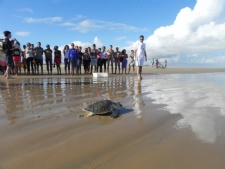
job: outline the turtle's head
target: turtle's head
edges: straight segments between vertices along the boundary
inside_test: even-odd
[[[123,107],[121,103],[119,102],[115,104],[115,108],[120,109]]]

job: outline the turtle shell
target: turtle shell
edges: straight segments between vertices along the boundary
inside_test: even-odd
[[[113,102],[109,100],[102,100],[104,101],[100,101],[90,105],[84,108],[84,110],[88,111],[94,114],[104,114],[108,113],[112,111],[112,104]]]

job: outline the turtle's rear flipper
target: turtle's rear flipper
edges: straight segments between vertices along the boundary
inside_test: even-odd
[[[118,110],[112,110],[112,115],[111,113],[110,117],[115,119],[116,118],[120,116],[118,115],[120,115]]]

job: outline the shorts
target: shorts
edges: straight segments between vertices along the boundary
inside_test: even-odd
[[[14,66],[13,59],[12,55],[9,55],[5,54],[5,58],[7,66],[9,67],[13,67]]]
[[[111,57],[107,59],[107,64],[109,67],[109,65],[113,66],[114,59],[111,55]]]
[[[134,67],[135,65],[134,61],[131,61],[129,64],[130,67]]]
[[[123,59],[122,64],[122,68],[126,68],[127,64],[127,59]]]
[[[42,67],[43,63],[43,59],[36,59],[36,63],[37,65],[41,65]]]
[[[13,56],[13,61],[18,62],[22,61],[21,60],[21,57],[19,56]]]
[[[70,62],[72,68],[79,66],[78,65],[78,60],[80,59],[71,59]]]
[[[60,64],[61,63],[61,59],[59,58],[55,58],[54,62],[57,64]]]
[[[91,66],[97,66],[97,58],[93,58],[92,60],[91,58]]]

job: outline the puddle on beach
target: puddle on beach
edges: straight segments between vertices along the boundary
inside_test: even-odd
[[[131,153],[137,152],[151,156],[146,150],[150,146],[144,144],[151,143],[152,152],[162,151],[160,147],[154,150],[153,146],[165,141],[169,144],[172,136],[173,139],[190,143],[194,140],[197,147],[197,143],[203,146],[215,145],[214,153],[219,154],[216,160],[206,166],[212,167],[216,162],[219,168],[225,166],[225,162],[219,160],[225,158],[224,150],[225,132],[225,73],[213,73],[211,74],[200,74],[190,75],[186,74],[178,75],[144,75],[142,83],[138,84],[135,77],[131,76],[123,77],[112,77],[100,79],[86,78],[77,79],[57,78],[35,79],[15,79],[7,82],[0,78],[0,134],[8,140],[11,136],[9,132],[15,133],[16,130],[20,133],[18,128],[22,128],[21,134],[26,135],[25,130],[29,130],[26,126],[31,126],[40,122],[39,126],[44,126],[48,123],[53,123],[56,121],[61,124],[61,137],[63,134],[62,127],[74,121],[72,125],[78,124],[69,129],[74,134],[86,139],[92,136],[94,142],[96,135],[101,138],[105,135],[110,139],[114,139],[115,143],[119,142],[125,147],[133,146],[132,151],[124,148],[124,155]],[[83,113],[82,108],[90,104],[105,99],[109,99],[116,102],[121,102],[124,107],[121,110],[121,116],[114,120],[107,116],[95,116],[87,118],[79,118]],[[140,163],[144,159],[148,161],[147,157],[141,159],[137,158],[140,162],[131,161],[135,156],[126,155],[129,165],[125,165],[120,159],[114,159],[118,166],[106,162],[116,154],[107,155],[109,159],[97,156],[100,160],[85,162],[78,158],[66,166],[67,169],[71,163],[71,169],[76,165],[80,168],[126,168],[129,166],[141,166]],[[94,154],[95,150],[89,147],[85,149],[84,156],[88,154]],[[68,147],[68,140],[73,138],[63,136],[65,140],[57,142],[57,146],[65,141]],[[114,145],[109,144],[112,146],[105,150],[98,149],[103,155],[106,150],[113,152]],[[167,151],[167,155],[175,153],[176,148]],[[6,166],[10,166],[7,162],[6,156],[2,162]],[[141,147],[135,149],[131,140]],[[185,164],[189,167],[188,162],[181,160],[181,166]],[[211,149],[206,149],[203,154],[210,153]],[[28,168],[29,164],[24,164],[22,168]],[[200,168],[204,166],[196,167],[193,162],[192,168]],[[189,150],[190,159],[193,152]],[[77,126],[84,124],[83,129]],[[4,155],[0,153],[0,161]],[[157,164],[152,164],[153,167],[157,168]],[[167,163],[167,168],[172,168],[176,165],[170,167]],[[91,134],[91,130],[97,130]],[[108,134],[113,133],[114,137]],[[122,137],[119,141],[117,137]],[[105,144],[105,148],[110,145]],[[13,158],[9,154],[8,158]],[[62,163],[66,162],[66,157]],[[53,164],[52,168],[57,168]],[[102,136],[96,133],[102,133]],[[63,130],[65,133],[69,131]],[[95,160],[91,156],[90,159]],[[55,165],[60,166],[60,163]],[[79,162],[75,163],[79,159]]]

